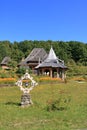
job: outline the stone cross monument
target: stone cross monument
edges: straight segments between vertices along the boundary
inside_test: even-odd
[[[24,76],[21,77],[16,83],[17,86],[20,87],[20,90],[23,91],[23,95],[21,97],[21,106],[26,107],[24,106],[28,106],[32,104],[33,104],[33,103],[30,96],[30,91],[37,85],[39,84],[33,79],[33,76],[32,78],[28,72],[28,70],[26,70],[26,74],[25,72]]]

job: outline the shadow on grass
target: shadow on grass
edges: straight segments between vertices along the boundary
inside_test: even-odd
[[[21,106],[21,104],[16,102],[8,102],[4,104],[7,105],[12,105],[17,106]]]

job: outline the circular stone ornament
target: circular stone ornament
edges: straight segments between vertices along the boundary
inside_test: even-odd
[[[21,97],[21,105],[24,106],[30,106],[28,105],[33,104],[33,102],[31,100],[30,93],[29,95],[30,92],[34,87],[38,85],[38,84],[33,78],[33,76],[32,78],[28,72],[28,70],[26,70],[26,74],[25,72],[24,76],[21,77],[16,83],[17,86],[20,87],[20,90],[23,91],[23,95]]]

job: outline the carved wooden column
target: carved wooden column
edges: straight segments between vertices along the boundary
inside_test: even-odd
[[[52,67],[50,70],[50,76],[52,79]]]
[[[42,70],[42,76],[44,73],[44,67]]]
[[[37,74],[39,77],[40,73],[39,68],[37,71]]]
[[[62,69],[62,80],[64,81],[65,78],[64,69]]]
[[[57,68],[57,78],[59,78],[59,68]]]

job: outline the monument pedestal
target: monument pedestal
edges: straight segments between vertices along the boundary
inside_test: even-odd
[[[28,94],[23,94],[21,97],[21,106],[23,107],[28,106],[33,104],[31,100],[30,94],[26,93]]]

